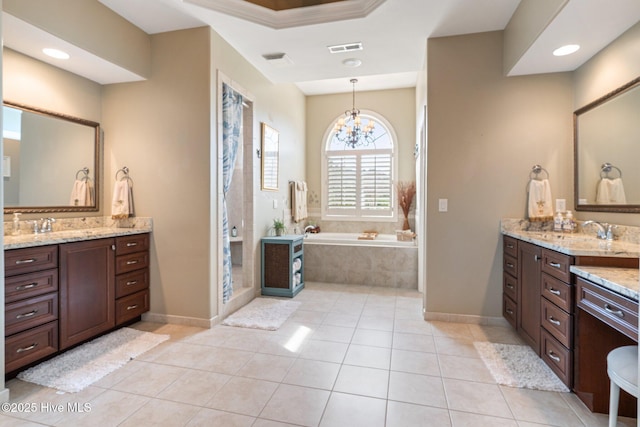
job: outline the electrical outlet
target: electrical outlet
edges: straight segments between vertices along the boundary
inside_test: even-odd
[[[566,210],[566,200],[564,199],[556,199],[555,202],[555,208],[556,212],[565,212]]]
[[[439,199],[439,203],[438,208],[439,208],[439,212],[447,212],[448,210],[448,199]]]

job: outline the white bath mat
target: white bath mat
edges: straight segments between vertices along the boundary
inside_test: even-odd
[[[535,353],[530,347],[523,345],[515,345],[484,342],[474,342],[475,347],[487,367],[498,384],[514,387],[561,392],[568,392],[568,389],[555,374]]]
[[[25,381],[71,393],[78,392],[122,366],[132,359],[169,339],[169,336],[136,330],[131,328],[122,328],[109,334],[100,337],[26,370],[18,374],[17,378]]]
[[[229,316],[223,321],[223,325],[240,327],[257,329],[276,330],[286,321],[289,316],[295,312],[301,303],[295,301],[272,299],[274,298],[255,298],[254,300],[236,312]]]

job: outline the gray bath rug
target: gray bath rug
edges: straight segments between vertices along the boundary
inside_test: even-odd
[[[514,387],[549,391],[568,392],[568,389],[555,374],[535,353],[530,347],[523,345],[515,345],[484,342],[474,342],[475,347],[487,367],[498,384]]]
[[[287,319],[292,314],[297,310],[301,303],[299,302],[287,300],[281,300],[270,298],[256,298],[248,304],[229,316],[223,321],[222,325],[248,328],[270,330],[277,330]]]
[[[17,378],[25,381],[71,393],[78,392],[124,365],[129,361],[170,338],[168,335],[161,335],[129,328],[122,328],[91,341],[26,370],[18,374]]]

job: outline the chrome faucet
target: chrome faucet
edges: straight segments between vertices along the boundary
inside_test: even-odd
[[[583,228],[589,225],[596,225],[597,229],[596,233],[598,238],[601,239],[610,241],[613,240],[613,225],[606,223],[601,223],[596,221],[588,220],[590,221],[585,221],[582,225]]]
[[[33,227],[34,234],[51,232],[52,230],[52,223],[56,222],[57,221],[53,218],[42,218],[38,221],[39,220],[35,220],[31,223],[33,223],[34,229]]]
[[[304,232],[305,238],[309,233],[309,232],[316,229],[316,227],[312,225],[308,225],[304,228]]]

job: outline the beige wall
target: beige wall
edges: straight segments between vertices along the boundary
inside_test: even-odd
[[[356,87],[356,107],[362,110],[367,110],[375,112],[386,118],[394,129],[398,139],[398,180],[403,181],[415,180],[415,168],[414,149],[416,141],[415,132],[416,125],[415,110],[415,88],[410,88],[380,91],[371,91],[359,92]],[[318,202],[309,206],[313,208],[320,209],[321,185],[321,156],[324,142],[323,138],[328,128],[332,127],[337,119],[343,115],[345,110],[351,109],[352,103],[352,92],[339,94],[308,96],[306,102],[307,127],[306,131],[307,147],[306,163],[307,167],[307,180],[309,191],[316,194]]]
[[[431,312],[501,317],[502,254],[499,224],[502,217],[523,217],[525,212],[526,187],[532,166],[540,163],[550,174],[553,198],[565,198],[570,206],[572,199],[572,138],[571,115],[573,100],[571,73],[564,73],[506,78],[503,74],[502,61],[503,32],[490,32],[463,36],[429,39],[427,49],[428,139],[427,193],[426,311]],[[449,212],[438,212],[439,198],[448,198]]]

